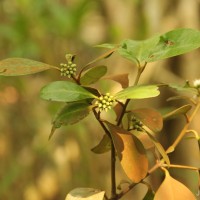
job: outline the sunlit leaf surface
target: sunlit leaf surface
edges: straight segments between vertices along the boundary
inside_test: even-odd
[[[176,200],[196,200],[196,199],[192,192],[183,184],[170,176],[169,172],[165,169],[165,178],[163,182],[160,186],[155,195],[155,196],[154,200],[159,200],[163,199]]]

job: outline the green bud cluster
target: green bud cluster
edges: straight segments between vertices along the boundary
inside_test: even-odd
[[[71,61],[70,60],[67,64],[63,64],[63,63],[60,64],[61,68],[60,70],[61,72],[61,76],[68,76],[66,77],[70,78],[75,75],[76,75],[76,69],[77,71],[76,66],[76,64],[75,64]]]
[[[131,121],[132,123],[132,127],[133,125],[132,129],[135,130],[139,131],[143,131],[142,126],[143,128],[143,123],[135,117],[132,117]]]
[[[101,95],[95,103],[98,107],[101,112],[103,111],[107,111],[106,112],[111,109],[113,104],[115,101],[114,97],[111,95],[109,94],[111,93],[106,93],[105,95]]]

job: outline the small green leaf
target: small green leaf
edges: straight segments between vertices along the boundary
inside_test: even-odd
[[[174,118],[178,116],[186,114],[192,107],[190,104],[186,104],[188,105],[181,106],[181,107],[174,110],[164,115],[163,118],[164,120]]]
[[[156,46],[152,46],[150,49],[151,53],[150,52],[151,56],[145,61],[150,62],[151,62],[171,57],[183,54],[191,51],[195,49],[200,47],[200,32],[196,30],[184,28],[180,29],[173,30],[162,35],[160,37],[159,41]]]
[[[86,99],[93,98],[97,97],[82,87],[74,83],[67,81],[55,81],[57,82],[53,82],[43,87],[40,92],[40,97],[43,99],[51,101],[66,102],[72,102],[81,100]]]
[[[89,188],[77,188],[73,190],[68,194],[67,195],[65,199],[66,200],[102,200],[104,199],[105,191],[97,190],[99,189]]]
[[[57,67],[53,66],[40,62],[28,59],[22,58],[9,58],[0,61],[0,76],[16,76],[27,75],[36,73],[50,69],[58,69]]]
[[[49,138],[50,139],[57,128],[59,128],[63,125],[68,125],[73,124],[78,122],[84,118],[89,114],[90,110],[90,105],[89,105],[85,102],[72,102],[74,103],[69,103],[67,104],[59,110],[54,119],[52,123],[53,124]]]
[[[105,153],[109,151],[110,151],[111,147],[111,140],[108,135],[105,134],[102,139],[98,145],[91,149],[91,151],[97,154],[100,154]]]
[[[96,66],[98,67],[94,67],[90,69],[81,77],[80,82],[83,85],[88,85],[92,84],[96,82],[102,77],[106,74],[107,70],[107,67],[105,66]]]
[[[141,85],[139,86],[132,86],[125,89],[121,91],[114,95],[116,96],[113,96],[117,99],[141,99],[155,97],[159,95],[160,93],[158,89],[159,89],[158,86],[154,85],[149,85],[143,86],[145,85]]]
[[[118,53],[123,57],[132,61],[138,64],[138,61],[140,64],[143,60],[144,61],[148,60],[151,55],[150,52],[151,54],[150,50],[159,42],[159,36],[155,36],[149,39],[140,41],[130,40],[126,40],[121,43],[121,47],[118,49]]]
[[[174,89],[179,92],[186,92],[184,93],[194,95],[198,94],[198,90],[195,88],[190,87],[186,86],[179,85],[175,84],[169,84],[168,86],[173,89]]]
[[[144,198],[142,199],[145,200],[153,200],[155,195],[155,193],[151,190],[149,188]]]
[[[158,132],[162,130],[163,124],[162,115],[157,111],[153,109],[149,108],[139,108],[141,109],[136,109],[131,111],[130,114],[135,116],[137,118],[146,126],[154,132]]]
[[[148,169],[148,161],[144,147],[141,142],[137,137],[133,135],[129,132],[123,129],[108,122],[106,122],[111,133],[111,134],[118,157],[124,170],[126,174],[132,181],[136,183],[141,181],[146,176]]]

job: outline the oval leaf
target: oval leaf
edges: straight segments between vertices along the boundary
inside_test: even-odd
[[[151,50],[151,54],[149,58],[149,59],[146,60],[147,62],[151,62],[167,58],[183,54],[200,47],[200,32],[196,30],[184,28],[180,29],[173,30],[164,34],[160,36],[160,39],[156,46],[152,46]]]
[[[55,68],[53,69],[58,69],[58,68],[44,63],[28,59],[22,58],[10,58],[0,61],[0,75],[3,76],[14,76],[27,75],[36,73],[50,69]]]
[[[104,199],[105,191],[101,191],[96,189],[90,188],[77,188],[73,190],[66,196],[65,200],[102,200]]]
[[[110,151],[111,147],[111,140],[108,135],[105,134],[102,139],[98,145],[91,149],[91,151],[97,154],[100,154],[105,153],[109,151]]]
[[[110,130],[114,144],[116,151],[122,166],[126,174],[132,181],[136,183],[142,180],[146,176],[148,169],[148,160],[146,154],[146,152],[142,144],[138,138],[127,131],[119,127],[109,123],[110,122],[106,122]]]
[[[146,126],[154,132],[158,132],[162,130],[163,125],[163,121],[162,116],[159,112],[153,109],[147,108],[139,108],[141,109],[136,109],[131,111],[131,116],[132,114],[138,119]]]
[[[159,95],[160,93],[158,89],[159,89],[158,86],[154,85],[149,85],[143,86],[145,85],[142,85],[138,86],[132,86],[127,88],[123,90],[122,90],[116,94],[115,93],[115,98],[118,99],[141,99],[155,97]]]
[[[155,195],[155,196],[154,200],[168,199],[171,200],[181,200],[185,199],[190,200],[194,200],[196,199],[192,192],[184,185],[180,182],[171,177],[168,171],[165,168],[165,178],[163,182],[157,191]]]
[[[96,82],[102,77],[106,74],[107,70],[107,67],[105,66],[96,66],[98,67],[94,67],[90,69],[81,77],[80,82],[80,83],[84,85],[88,85],[92,84]]]
[[[84,102],[73,102],[75,103],[71,103],[67,104],[59,110],[54,119],[52,123],[53,124],[49,138],[50,139],[57,128],[59,128],[63,125],[68,125],[73,124],[78,122],[82,119],[86,117],[89,113],[90,112],[90,108],[88,104]]]
[[[82,100],[85,99],[93,98],[97,97],[82,87],[74,83],[66,81],[55,81],[57,82],[53,82],[43,87],[40,92],[40,97],[43,99],[51,101],[66,102],[70,102]]]
[[[185,105],[168,113],[163,116],[163,118],[164,120],[174,118],[181,115],[185,115],[192,107],[190,104],[186,104],[188,105]]]

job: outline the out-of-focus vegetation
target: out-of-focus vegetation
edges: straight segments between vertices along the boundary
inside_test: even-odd
[[[12,199],[19,200],[52,200],[63,199],[68,191],[75,187],[91,187],[109,190],[110,178],[109,162],[102,162],[102,158],[106,160],[109,155],[94,155],[90,150],[102,135],[96,131],[99,125],[94,122],[92,116],[83,120],[79,126],[74,125],[69,127],[60,129],[49,142],[48,137],[51,128],[50,121],[59,104],[53,106],[39,99],[38,95],[40,88],[51,80],[59,79],[59,74],[55,74],[48,71],[40,74],[23,77],[0,78],[0,199],[8,200]],[[73,53],[77,55],[76,65],[86,64],[103,50],[96,49],[91,46],[102,43],[117,43],[126,38],[141,39],[179,27],[186,27],[200,30],[200,2],[196,0],[163,1],[155,0],[102,0],[98,1],[86,0],[60,0],[56,1],[50,0],[36,1],[20,0],[0,0],[0,59],[11,57],[26,57],[58,66],[64,59],[65,53]],[[142,79],[144,83],[151,79],[156,82],[182,82],[186,79],[192,80],[200,76],[199,64],[200,66],[199,51],[193,52],[180,57],[156,63],[152,63]],[[111,60],[106,61],[111,70],[120,73],[120,69],[126,67],[128,71],[133,69],[129,62],[118,58],[115,54]],[[184,163],[186,157],[190,157],[190,151],[186,152],[180,146],[180,151],[184,152],[179,158],[180,162]],[[165,145],[172,135],[162,136]],[[153,102],[152,104],[158,107],[166,102]],[[197,120],[194,124],[196,130],[200,131]],[[196,148],[192,143],[187,147],[192,150]],[[120,177],[124,176],[120,168],[117,173]],[[170,121],[166,133],[170,132]],[[102,82],[102,89],[108,86]],[[156,186],[159,180],[153,180]],[[139,190],[144,188],[140,188],[135,192],[140,195]],[[193,184],[187,182],[188,186]],[[199,154],[193,156],[199,157]]]

